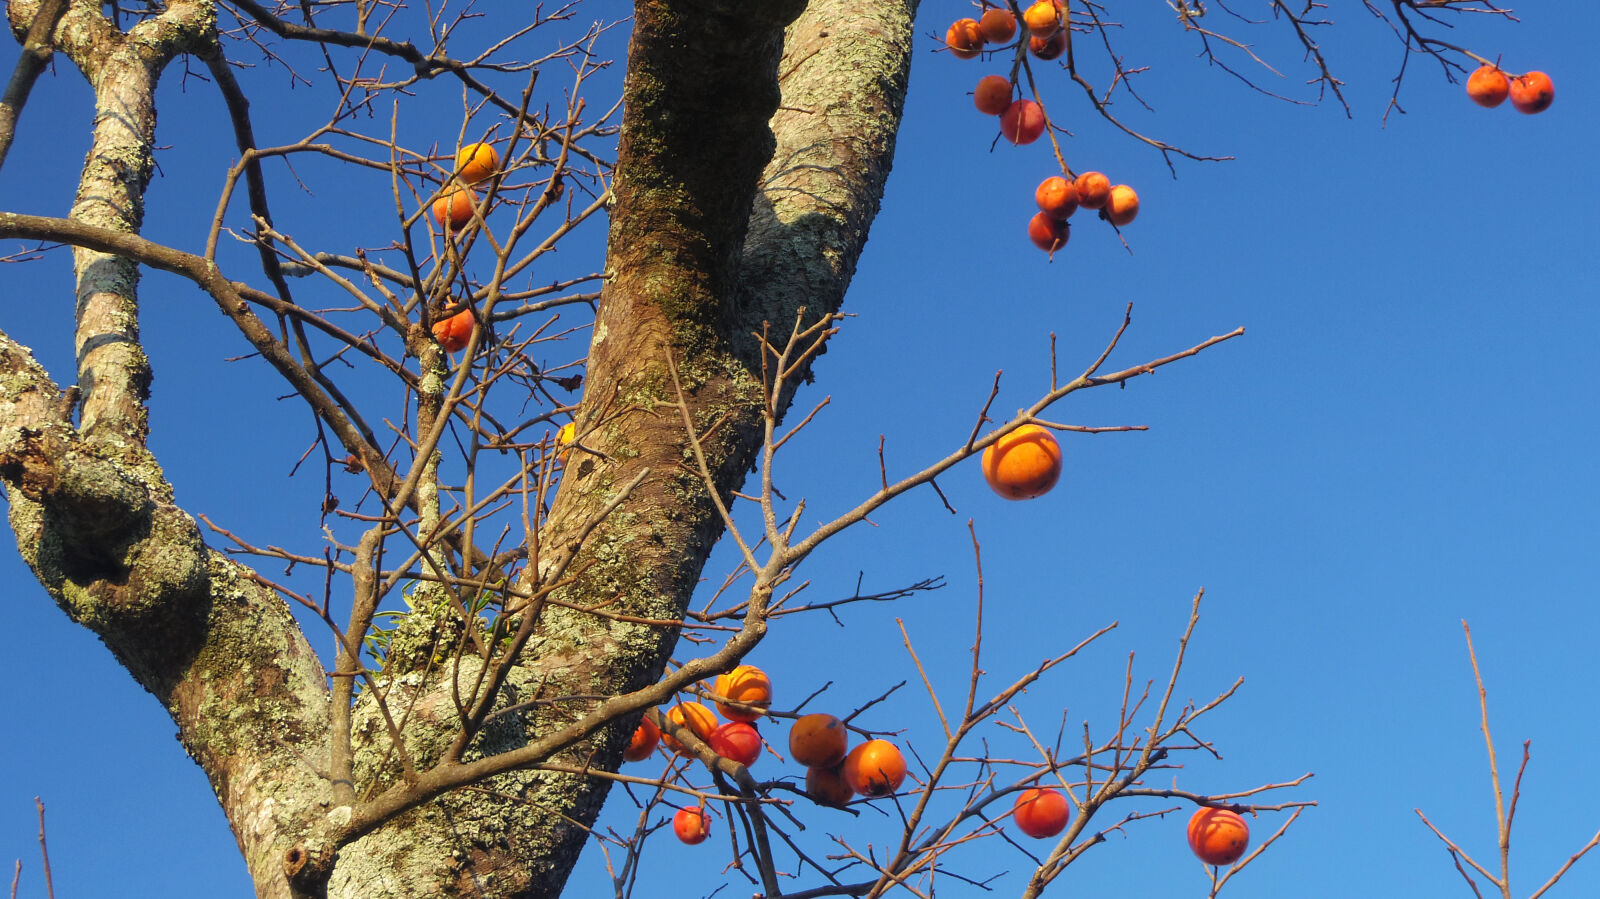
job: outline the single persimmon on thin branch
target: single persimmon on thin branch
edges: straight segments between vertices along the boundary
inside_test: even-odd
[[[1469,866],[1489,882],[1503,899],[1512,899],[1510,864],[1511,833],[1523,775],[1530,761],[1531,740],[1525,740],[1509,804],[1503,792],[1498,759],[1491,732],[1487,704],[1487,693],[1473,644],[1468,623],[1463,619],[1462,624],[1480,707],[1480,726],[1487,753],[1494,797],[1498,858],[1498,874],[1492,872],[1441,830],[1418,807],[1414,811],[1427,828],[1443,843],[1456,869],[1476,896],[1483,896],[1476,883],[1462,865]],[[1586,854],[1600,844],[1600,831],[1598,831],[1563,863],[1529,898],[1537,899],[1550,889]]]

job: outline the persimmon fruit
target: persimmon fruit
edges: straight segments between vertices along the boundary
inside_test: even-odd
[[[1059,30],[1046,37],[1032,36],[1029,41],[1029,50],[1035,57],[1045,61],[1055,60],[1065,52],[1067,45],[1067,32],[1063,30]]]
[[[1505,101],[1510,91],[1510,78],[1496,66],[1486,64],[1474,71],[1468,79],[1466,89],[1469,96],[1476,104],[1488,108],[1497,107]]]
[[[1062,10],[1058,0],[1037,0],[1023,12],[1023,19],[1033,36],[1048,37],[1060,29]]]
[[[970,18],[963,18],[955,21],[947,31],[945,42],[947,46],[957,58],[970,59],[979,55],[985,43],[984,35],[978,20]]]
[[[1059,176],[1052,176],[1043,180],[1036,189],[1035,199],[1040,211],[1049,217],[1058,221],[1065,221],[1070,218],[1080,205],[1076,188],[1073,182]]]
[[[762,753],[762,741],[757,729],[748,723],[735,721],[720,726],[713,731],[708,740],[711,749],[719,755],[748,766],[754,763]]]
[[[641,719],[640,723],[631,737],[628,746],[624,749],[623,757],[626,761],[635,762],[649,757],[654,751],[661,737],[660,729],[647,717]]]
[[[842,776],[854,792],[867,797],[879,797],[894,793],[904,781],[907,769],[904,757],[893,744],[881,739],[874,739],[861,744],[847,754],[842,766]]]
[[[461,229],[471,222],[477,198],[474,191],[457,187],[449,189],[434,201],[432,207],[433,217],[440,227],[455,230]]]
[[[790,755],[797,763],[811,767],[833,767],[845,758],[848,739],[848,732],[840,719],[830,714],[814,713],[799,717],[791,727],[789,734]]]
[[[1067,221],[1053,218],[1045,213],[1041,212],[1035,214],[1030,220],[1028,226],[1028,234],[1032,243],[1040,249],[1052,254],[1066,245],[1070,237],[1070,227]]]
[[[1533,71],[1511,80],[1509,88],[1509,96],[1514,108],[1525,114],[1537,114],[1547,109],[1553,104],[1554,94],[1553,82],[1545,72]]]
[[[715,682],[714,693],[740,705],[717,702],[717,710],[730,721],[745,722],[754,721],[765,715],[772,698],[772,688],[769,677],[758,667],[751,665],[740,665],[731,671],[719,676]]]
[[[1012,84],[1004,75],[990,74],[980,79],[974,91],[974,104],[979,111],[989,115],[1001,115],[1012,102]]]
[[[1009,10],[1001,8],[991,8],[984,11],[979,20],[980,28],[986,41],[990,43],[1005,43],[1013,38],[1017,29],[1017,25],[1015,17]]]
[[[830,805],[839,806],[849,802],[855,795],[854,791],[842,775],[842,765],[835,764],[827,767],[818,766],[808,767],[805,782],[805,792],[816,801]]]
[[[1019,794],[1014,804],[1013,819],[1024,834],[1034,838],[1047,838],[1059,834],[1066,826],[1070,817],[1070,802],[1059,790],[1052,788],[1032,788]]]
[[[1017,145],[1029,144],[1037,140],[1044,132],[1045,124],[1042,107],[1033,100],[1021,99],[1011,103],[1001,114],[1001,131],[1008,140]]]
[[[1249,827],[1241,816],[1230,810],[1202,807],[1195,811],[1187,825],[1187,838],[1189,846],[1196,856],[1208,865],[1230,865],[1244,855],[1249,843]]]
[[[1097,210],[1103,208],[1108,200],[1111,188],[1111,184],[1108,177],[1100,172],[1084,172],[1075,179],[1074,185],[1078,195],[1080,205],[1084,208]]]
[[[431,329],[435,339],[446,352],[458,352],[466,347],[470,339],[475,319],[470,309],[465,309],[452,316],[434,322]]]
[[[704,810],[697,807],[686,807],[677,811],[673,819],[673,830],[679,840],[688,845],[697,845],[709,837],[709,819]]]
[[[459,180],[466,184],[474,184],[487,179],[498,169],[500,162],[499,154],[492,145],[485,143],[475,143],[464,146],[456,155],[456,173]]]
[[[667,712],[667,719],[677,725],[685,727],[702,740],[706,740],[719,724],[714,712],[697,702],[681,702]],[[662,742],[670,749],[680,754],[687,754],[681,742],[673,737],[671,733],[664,730],[661,735]]]
[[[1007,499],[1019,500],[1037,497],[1049,491],[1058,482],[1062,467],[1060,447],[1052,433],[1040,425],[1026,424],[1006,434],[985,450],[981,460],[984,477],[994,492]]]
[[[1115,185],[1110,190],[1104,213],[1109,222],[1119,227],[1129,224],[1137,217],[1140,209],[1140,202],[1137,193],[1129,185]]]

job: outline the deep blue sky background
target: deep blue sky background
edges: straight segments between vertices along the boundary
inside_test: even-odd
[[[1178,163],[1176,180],[1158,155],[1097,120],[1062,73],[1041,70],[1041,91],[1066,126],[1068,162],[1136,186],[1145,204],[1124,251],[1109,228],[1084,217],[1052,264],[1025,239],[1034,186],[1053,169],[1047,145],[990,147],[995,122],[974,111],[966,91],[1000,62],[958,61],[932,51],[961,4],[925,3],[896,170],[848,299],[849,319],[798,403],[833,402],[779,464],[779,485],[820,523],[875,488],[880,434],[893,476],[942,456],[965,439],[997,369],[1006,371],[996,411],[1028,405],[1048,384],[1051,331],[1064,374],[1094,358],[1133,301],[1134,322],[1108,367],[1123,368],[1244,325],[1248,335],[1126,386],[1075,395],[1049,415],[1077,425],[1148,424],[1148,433],[1062,437],[1068,471],[1051,495],[1011,504],[989,493],[973,463],[940,480],[958,515],[919,490],[831,544],[804,565],[815,600],[897,586],[943,574],[949,587],[891,607],[857,607],[832,620],[786,621],[751,659],[774,674],[781,706],[832,680],[817,709],[850,709],[913,674],[893,619],[902,616],[949,709],[964,686],[975,583],[967,519],[984,545],[986,664],[995,688],[1112,620],[1119,629],[1022,696],[1018,707],[1036,728],[1107,731],[1130,651],[1139,677],[1163,683],[1195,589],[1208,595],[1178,694],[1203,701],[1242,676],[1245,686],[1201,728],[1224,757],[1175,772],[1183,788],[1221,792],[1317,773],[1287,797],[1320,803],[1223,893],[1229,897],[1461,896],[1468,890],[1412,810],[1419,807],[1484,861],[1493,860],[1493,804],[1460,621],[1472,623],[1508,789],[1521,740],[1534,740],[1513,842],[1513,885],[1525,896],[1600,827],[1593,777],[1597,554],[1596,404],[1597,186],[1591,41],[1553,8],[1530,9],[1521,25],[1469,14],[1448,38],[1518,69],[1550,71],[1558,100],[1540,117],[1478,108],[1428,60],[1413,59],[1400,97],[1408,113],[1379,124],[1402,54],[1389,31],[1353,3],[1321,37],[1354,109],[1293,106],[1252,92],[1198,59],[1161,4],[1147,4],[1117,35],[1152,113],[1118,98],[1134,127],[1229,163]],[[172,738],[172,723],[93,638],[56,609],[11,548],[2,551],[7,736],[0,744],[0,856],[24,859],[22,896],[40,896],[32,796],[45,799],[57,896],[248,896],[250,883],[205,778]],[[259,540],[316,552],[320,476],[285,477],[311,436],[307,417],[259,362],[224,362],[246,350],[206,298],[177,280],[153,273],[144,278],[145,331],[156,369],[152,442],[187,508]],[[150,194],[147,236],[196,247],[233,149],[212,87],[175,69],[162,82],[160,172]],[[0,181],[0,209],[65,214],[93,105],[79,75],[61,60],[38,87]],[[1205,895],[1203,872],[1182,843],[1183,814],[1131,824],[1064,874],[1059,893]],[[306,194],[277,168],[281,227],[335,251],[383,243],[390,221],[334,168],[305,164]],[[38,265],[4,267],[2,326],[70,381],[70,265],[59,252]],[[708,894],[727,859],[723,832],[693,850],[661,837],[649,845],[638,896]],[[247,72],[263,143],[294,141],[328,108],[323,96],[301,89],[290,102],[264,102],[282,71]],[[935,756],[937,721],[915,681],[864,720]],[[461,100],[444,82],[426,85],[400,122],[416,143],[455,141]],[[824,833],[881,846],[898,826],[890,817],[805,810],[814,851],[829,852]],[[1273,89],[1306,97],[1300,54],[1282,25],[1244,31],[1286,76]],[[1015,895],[1029,863],[994,841],[960,869]],[[588,228],[548,276],[594,268],[599,227]],[[1600,857],[1582,861],[1554,897],[1600,894]],[[604,860],[592,854],[575,874],[572,896],[604,893]],[[634,813],[618,792],[604,822],[627,828]],[[327,287],[304,281],[304,302],[339,302]],[[1002,754],[1026,755],[1003,730],[987,729]],[[705,572],[717,584],[732,560],[720,555]]]

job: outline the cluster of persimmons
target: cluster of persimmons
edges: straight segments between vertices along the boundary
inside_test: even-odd
[[[867,740],[850,750],[846,725],[832,714],[814,713],[798,717],[790,727],[788,741],[791,759],[807,767],[806,794],[821,803],[839,807],[857,795],[874,798],[891,795],[902,786],[908,769],[903,755],[895,745],[883,739]],[[762,753],[764,742],[755,723],[767,715],[772,700],[772,684],[767,674],[754,665],[741,665],[717,678],[712,692],[717,712],[696,701],[679,702],[666,712],[667,721],[692,733],[718,755],[745,766],[753,765]],[[692,758],[693,752],[647,717],[640,722],[623,754],[626,761],[641,761],[653,755],[658,747]],[[674,833],[686,844],[700,844],[709,834],[709,817],[703,805],[679,809],[673,820]],[[716,712],[729,720],[720,723]]]
[[[1540,71],[1531,71],[1514,79],[1496,65],[1484,64],[1469,76],[1466,89],[1470,98],[1480,106],[1491,108],[1499,106],[1509,97],[1514,108],[1525,114],[1537,114],[1549,108],[1553,102],[1554,94],[1553,82],[1549,75]]]
[[[457,153],[454,179],[456,183],[449,185],[432,204],[432,215],[439,226],[448,232],[462,229],[471,222],[479,197],[473,186],[491,177],[500,166],[499,154],[491,144],[475,143],[464,147]],[[470,339],[475,317],[470,309],[464,309],[449,317],[437,321],[431,326],[434,338],[446,352],[458,352],[466,347]]]
[[[1028,223],[1029,240],[1050,254],[1064,247],[1070,236],[1069,219],[1079,207],[1099,210],[1102,218],[1119,227],[1131,223],[1139,212],[1138,194],[1128,185],[1111,185],[1104,174],[1090,171],[1071,179],[1055,176],[1042,183],[1035,194],[1040,210]],[[980,79],[973,93],[976,108],[985,114],[999,116],[1001,133],[1015,145],[1033,143],[1043,135],[1048,123],[1043,108],[1036,100],[1016,98],[1016,85],[1006,75],[990,74]],[[1015,14],[1001,6],[986,9],[978,19],[962,18],[952,24],[946,34],[945,45],[956,58],[977,58],[989,44],[1001,49],[1017,35],[1019,27]],[[1038,0],[1024,10],[1022,18],[1029,53],[1042,60],[1054,60],[1067,49],[1068,27],[1066,7],[1058,0]]]

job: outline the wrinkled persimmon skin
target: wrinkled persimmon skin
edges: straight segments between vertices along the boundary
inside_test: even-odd
[[[1192,816],[1187,827],[1187,837],[1190,848],[1198,858],[1208,865],[1230,865],[1243,856],[1249,845],[1249,826],[1239,814],[1228,810],[1201,806]]]
[[[1040,496],[1055,486],[1061,473],[1061,452],[1058,444],[1049,430],[1038,425],[1028,424],[1019,427],[998,440],[984,451],[981,462],[985,479],[996,493],[1007,499],[1022,500]]]

